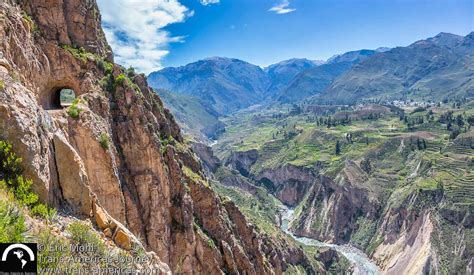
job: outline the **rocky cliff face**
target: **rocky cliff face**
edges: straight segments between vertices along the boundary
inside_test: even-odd
[[[424,188],[416,184],[427,178],[436,178],[443,167],[450,166],[441,158],[432,160],[403,146],[409,142],[401,138],[393,138],[372,151],[373,168],[383,162],[384,167],[394,167],[396,173],[407,175],[401,182],[397,174],[372,172],[368,173],[360,168],[360,162],[346,160],[340,168],[329,170],[317,179],[299,209],[299,217],[293,222],[291,230],[297,235],[309,237],[333,243],[350,243],[365,251],[376,263],[382,272],[389,274],[413,274],[440,273],[456,270],[459,274],[469,269],[469,263],[472,258],[472,204],[455,204],[447,191],[442,188]],[[472,169],[461,155],[461,160],[456,163],[460,175],[466,176]],[[397,162],[402,164],[403,171],[395,167]]]
[[[128,241],[141,239],[146,248],[156,252],[163,264],[163,271],[203,274],[233,273],[238,274],[281,274],[289,264],[300,264],[309,267],[308,262],[300,248],[292,248],[288,245],[279,247],[270,237],[260,235],[231,202],[224,203],[209,187],[200,164],[183,140],[180,131],[171,114],[164,108],[160,98],[148,87],[145,76],[131,73],[112,63],[112,55],[100,26],[100,15],[95,1],[42,0],[38,1],[9,1],[0,3],[0,80],[4,84],[0,86],[0,138],[10,140],[26,165],[26,175],[34,180],[34,187],[41,199],[58,208],[68,210],[83,218],[93,217],[100,229],[115,230],[113,237],[117,244],[127,248]],[[78,99],[72,106],[65,109],[58,105],[59,93],[62,88],[73,89]]]
[[[305,236],[334,243],[343,243],[349,241],[350,235],[357,227],[357,220],[360,215],[374,221],[381,204],[368,194],[366,190],[361,189],[346,183],[337,182],[325,176],[320,176],[311,189],[309,195],[303,205],[302,211],[299,219],[299,223],[293,225],[296,234]]]
[[[290,164],[286,164],[275,168],[263,169],[256,177],[256,179],[266,185],[266,187],[273,191],[273,192],[278,199],[287,205],[292,206],[296,206],[301,201],[317,178],[317,175],[312,171],[303,167],[298,167]]]
[[[285,204],[289,206],[295,206],[301,201],[317,178],[317,173],[311,170],[303,167],[299,167],[289,164],[283,164],[273,168],[268,168],[262,169],[256,172],[251,168],[258,162],[260,156],[258,151],[254,149],[253,150],[232,152],[224,164],[238,171],[242,176],[251,178],[262,185],[277,198]]]

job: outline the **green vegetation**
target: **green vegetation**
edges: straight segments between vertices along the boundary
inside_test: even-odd
[[[63,270],[68,267],[72,267],[71,263],[67,263],[64,261],[59,261],[58,259],[64,259],[71,256],[71,251],[68,249],[63,249],[66,251],[62,251],[57,247],[69,247],[70,245],[69,241],[52,234],[49,230],[44,230],[38,235],[37,240],[38,244],[44,247],[38,251],[38,266],[39,270],[43,270],[48,268],[60,270]]]
[[[8,142],[0,140],[0,188],[8,191],[21,205],[25,205],[31,209],[31,214],[45,219],[49,219],[55,215],[56,211],[46,206],[38,201],[38,196],[32,189],[32,181],[23,177],[23,169],[21,165],[22,161],[13,151],[12,145]]]
[[[299,266],[289,265],[288,266],[286,271],[282,274],[293,275],[302,275],[307,274],[307,273],[303,266],[297,265]]]
[[[127,78],[124,73],[120,74],[115,78],[115,85],[118,85],[123,86],[125,82],[126,84]]]
[[[32,31],[33,34],[37,34],[39,33],[39,29],[34,20],[31,16],[24,11],[21,11],[21,13],[23,20],[27,23],[29,27]]]
[[[135,68],[131,66],[126,70],[126,72],[128,77],[131,78],[132,78],[136,76]]]
[[[66,44],[60,44],[60,47],[65,50],[66,50],[72,54],[75,58],[81,60],[83,63],[87,63],[89,61],[93,61],[101,59],[96,54],[89,52],[82,47],[78,47]]]
[[[0,91],[3,91],[5,88],[5,82],[2,80],[0,80]]]
[[[276,226],[278,222],[277,218],[279,214],[281,202],[268,193],[269,192],[262,188],[257,188],[253,194],[242,190],[236,187],[225,186],[215,182],[212,187],[219,195],[225,198],[227,197],[234,202],[250,221],[256,225],[261,230],[272,235],[277,234],[279,230]],[[222,170],[218,172],[218,177],[221,178],[225,176],[230,171],[222,171],[225,168],[220,168]]]
[[[367,247],[374,236],[376,232],[376,222],[372,220],[369,220],[364,217],[360,217],[357,221],[358,229],[351,237],[351,242],[363,248]]]
[[[110,137],[105,133],[101,133],[99,137],[99,142],[101,146],[104,150],[108,150],[109,149],[110,141]]]
[[[209,187],[209,183],[208,183],[207,179],[205,179],[198,174],[196,173],[188,167],[183,165],[182,170],[186,176],[195,182],[199,183],[207,187]]]
[[[108,61],[103,58],[96,58],[96,64],[101,71],[108,75],[112,74],[114,68],[114,64],[113,63]]]
[[[69,225],[67,230],[71,235],[72,242],[78,245],[83,246],[90,245],[93,247],[93,251],[89,251],[96,255],[100,256],[104,256],[106,248],[102,241],[97,234],[97,233],[92,230],[92,228],[87,225],[80,222],[74,222]]]
[[[471,258],[465,256],[463,253],[459,253],[455,248],[460,247],[464,242],[467,250],[474,247],[474,228],[463,228],[461,232],[459,227],[451,222],[441,218],[436,218],[435,223],[441,230],[434,232],[431,238],[431,241],[439,252],[440,258],[440,273],[445,274],[461,274],[465,273],[468,264]],[[472,211],[472,209],[467,208],[463,211]]]
[[[125,75],[124,73],[120,73],[115,79],[115,86],[127,86],[132,88],[137,92],[141,92],[141,91],[137,84],[133,83],[133,82],[129,77],[130,74]]]
[[[77,97],[73,102],[71,106],[68,108],[67,112],[69,115],[70,116],[75,119],[79,118],[79,116],[82,110],[78,105],[80,101]]]
[[[26,228],[23,215],[21,213],[7,198],[3,198],[0,201],[0,243],[13,243],[22,242],[25,240],[24,235]]]
[[[48,267],[60,271],[65,272],[66,268],[70,269],[77,269],[92,270],[92,268],[133,268],[133,264],[124,257],[143,255],[143,249],[136,247],[129,253],[118,249],[110,249],[94,230],[88,225],[78,221],[69,224],[67,228],[67,232],[70,237],[66,238],[61,235],[57,235],[52,233],[48,230],[41,231],[36,238],[38,243],[44,248],[39,250],[38,261],[39,270],[44,272]]]
[[[57,213],[56,209],[47,207],[46,205],[39,203],[32,207],[30,213],[34,216],[40,217],[48,221],[50,221],[54,219]]]

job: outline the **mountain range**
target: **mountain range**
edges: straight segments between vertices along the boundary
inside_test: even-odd
[[[408,99],[441,100],[446,96],[466,97],[474,95],[474,74],[473,33],[463,36],[446,33],[441,33],[434,37],[418,41],[406,47],[386,48],[378,48],[374,50],[357,50],[334,56],[325,61],[316,61],[298,58],[283,61],[263,68],[238,59],[219,57],[205,59],[180,67],[169,67],[150,74],[148,80],[151,87],[162,90],[160,94],[171,109],[183,108],[183,105],[200,105],[206,116],[215,118],[198,120],[198,131],[205,136],[213,137],[216,132],[221,132],[223,125],[218,121],[218,117],[228,115],[256,104],[279,104],[294,103],[305,100],[320,104],[350,104],[358,101]],[[197,119],[188,118],[182,111],[179,120],[183,124]],[[180,102],[180,108],[175,102]],[[190,112],[194,117],[196,112]]]
[[[256,104],[272,102],[279,104],[294,102],[308,97],[323,90],[336,77],[375,52],[371,50],[355,51],[332,57],[327,61],[316,61],[298,58],[283,61],[264,68],[236,59],[221,57],[213,57],[197,61],[181,67],[170,67],[151,73],[148,77],[148,82],[162,98],[185,130],[195,136],[201,136],[212,139],[224,130],[225,126],[218,117],[226,116]]]
[[[336,79],[327,87],[323,93],[316,97],[318,102],[337,103],[350,103],[358,100],[379,99],[379,100],[410,99],[440,100],[450,97],[474,97],[474,32],[464,37],[447,33],[441,33],[434,37],[418,41],[406,47],[398,47],[364,60]]]

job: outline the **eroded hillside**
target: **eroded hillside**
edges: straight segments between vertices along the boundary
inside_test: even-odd
[[[217,156],[225,161],[215,174],[218,179],[232,178],[230,171],[234,171],[234,180],[222,180],[218,191],[233,198],[240,207],[249,205],[235,190],[244,190],[263,200],[258,190],[261,188],[295,211],[295,217],[289,226],[294,235],[309,238],[331,244],[350,245],[364,251],[384,274],[454,273],[471,273],[474,247],[473,228],[473,162],[474,138],[472,126],[474,122],[473,101],[468,99],[438,103],[411,102],[382,105],[367,104],[350,106],[308,105],[295,105],[284,108],[267,108],[231,117],[225,121],[228,129],[213,147]],[[267,198],[264,206],[255,207],[255,212],[278,213],[278,204]],[[278,225],[282,220],[272,221]]]

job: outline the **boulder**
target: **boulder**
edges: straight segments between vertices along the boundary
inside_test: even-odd
[[[107,216],[100,206],[99,207],[96,203],[95,205],[94,210],[94,216],[98,227],[102,230],[104,230],[109,227],[109,220]]]
[[[116,231],[114,237],[114,241],[117,245],[126,250],[130,250],[131,248],[131,241],[130,237],[124,230],[119,227]]]
[[[110,228],[105,228],[103,232],[106,237],[110,238],[112,236],[112,232]]]

